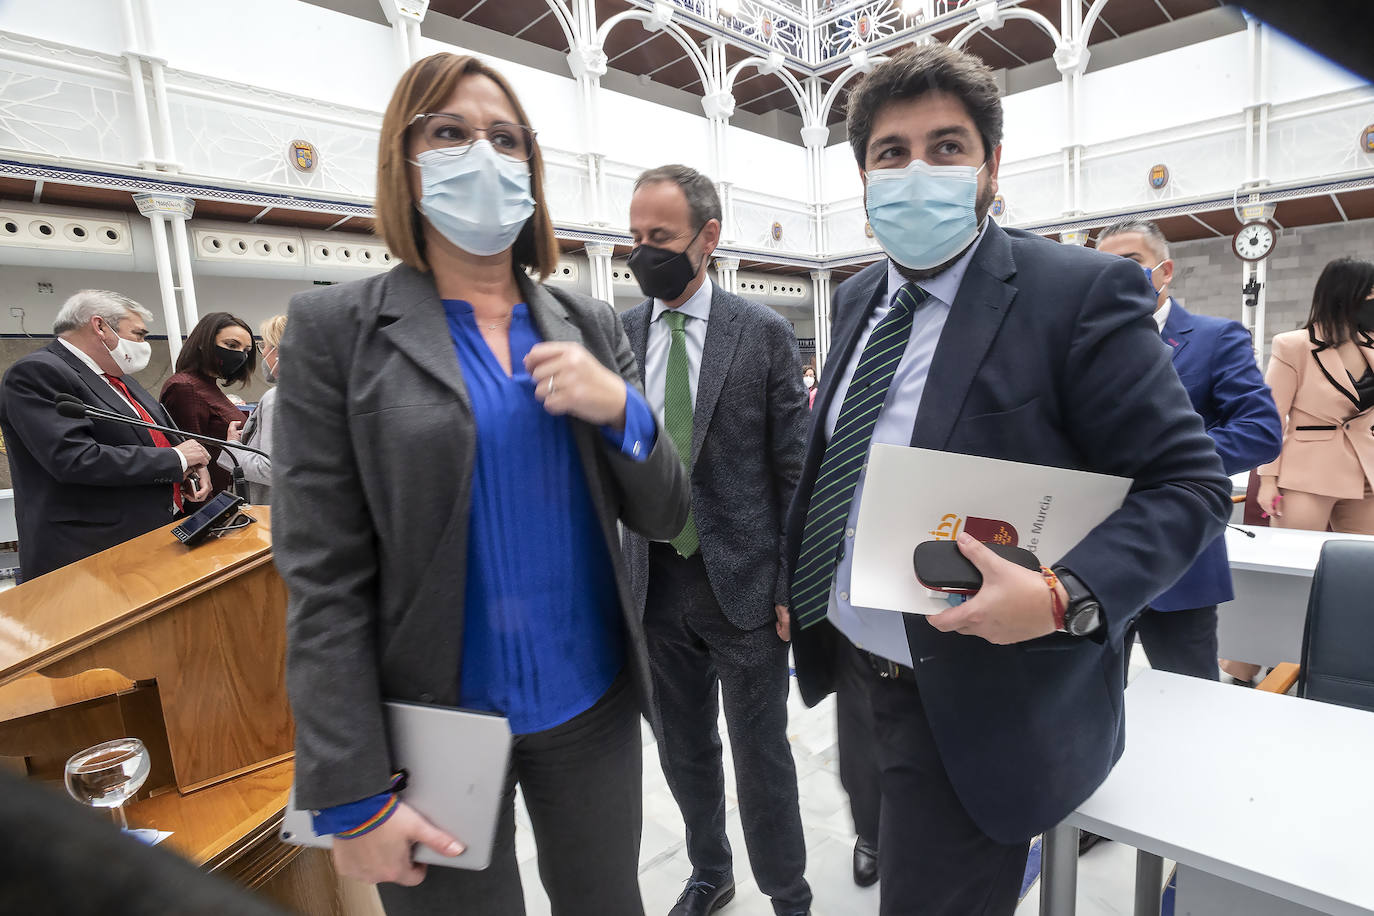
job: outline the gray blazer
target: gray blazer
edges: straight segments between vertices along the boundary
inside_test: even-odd
[[[776,312],[717,287],[713,291],[695,401],[691,485],[691,504],[712,591],[729,622],[742,629],[754,629],[774,619],[774,605],[788,603],[789,577],[783,558],[786,512],[799,479],[804,455],[808,410],[798,346],[792,326]],[[626,531],[623,547],[632,584],[634,605],[642,614],[648,597],[648,541],[640,534]],[[639,364],[641,385],[653,303],[648,299],[620,316]]]
[[[476,434],[470,401],[432,275],[401,265],[383,275],[299,294],[292,298],[282,352],[292,370],[281,377],[274,447],[273,521],[276,563],[289,589],[287,683],[296,723],[297,801],[313,809],[355,801],[385,790],[393,768],[383,722],[383,698],[456,705],[459,695],[467,540]],[[629,672],[645,700],[651,695],[641,616],[631,610],[629,580],[619,558],[617,522],[653,537],[672,536],[686,523],[688,498],[682,466],[669,436],[660,432],[651,455],[641,464],[623,456],[593,426],[574,420],[573,432],[616,576],[625,626]],[[601,362],[633,382],[639,375],[628,341],[611,307],[602,302],[538,285],[520,273],[520,289],[543,340],[580,342]]]

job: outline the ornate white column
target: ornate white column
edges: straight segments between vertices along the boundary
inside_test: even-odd
[[[1057,69],[1061,73],[1067,126],[1068,142],[1062,150],[1062,212],[1066,214],[1078,214],[1083,212],[1082,182],[1082,159],[1083,149],[1080,126],[1081,79],[1086,70],[1090,54],[1082,26],[1083,13],[1082,4],[1073,0],[1061,0],[1060,34],[1063,40],[1053,54]]]
[[[708,72],[711,82],[702,100],[703,108],[708,120],[710,160],[710,176],[718,183],[726,181],[728,164],[728,125],[735,108],[735,100],[732,94],[724,88],[728,67],[725,51],[726,43],[720,38],[712,37],[706,41]]]
[[[404,71],[420,56],[419,51],[420,28],[429,6],[429,0],[379,0],[384,14],[392,29],[397,62],[400,71]]]
[[[813,312],[816,353],[815,357],[817,373],[821,372],[827,358],[830,340],[831,272],[828,268],[810,271],[813,287]]]
[[[737,258],[721,257],[715,259],[716,277],[717,284],[725,291],[735,293],[738,289],[738,282],[737,275],[741,261]]]
[[[182,344],[182,322],[178,313],[176,292],[179,287],[174,283],[167,237],[167,223],[171,221],[177,260],[177,273],[183,297],[183,307],[188,330],[199,321],[185,223],[194,213],[194,201],[187,197],[174,195],[135,194],[134,199],[140,213],[149,219],[171,360],[174,366]]]
[[[124,56],[129,74],[136,121],[138,127],[139,165],[146,169],[155,169],[176,172],[180,167],[174,160],[164,72],[165,61],[153,52],[155,42],[152,19],[143,0],[121,0],[121,13],[125,47]],[[155,109],[150,109],[144,67],[146,63],[151,74]],[[156,112],[156,135],[154,129],[153,110]]]
[[[825,202],[824,173],[824,153],[826,144],[829,138],[829,130],[825,125],[812,124],[802,127],[801,134],[806,153],[806,158],[808,173],[808,198],[814,230],[815,250],[818,256],[825,257],[828,252],[827,241],[824,236],[824,226],[822,212]]]
[[[594,225],[607,225],[604,174],[604,157],[600,150],[599,100],[600,80],[607,71],[607,58],[601,46],[585,41],[568,53],[567,59],[570,70],[577,82],[579,113],[581,124],[581,143],[586,165],[588,186],[587,213],[588,221]]]
[[[610,243],[598,242],[586,242],[583,247],[589,261],[591,296],[614,305],[614,293],[612,275],[612,259],[615,248]]]
[[[1057,68],[1061,74],[1064,90],[1069,142],[1063,149],[1063,213],[1068,214],[1078,214],[1083,212],[1082,182],[1082,160],[1083,148],[1080,129],[1081,78],[1086,69],[1090,53],[1086,45],[1075,38],[1058,47],[1053,54]]]

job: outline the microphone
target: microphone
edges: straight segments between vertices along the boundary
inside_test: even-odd
[[[60,393],[54,401],[57,412],[62,416],[73,419],[96,418],[159,431],[176,436],[181,441],[194,440],[212,443],[228,449],[227,453],[234,465],[232,475],[235,494],[247,502],[247,489],[245,476],[240,462],[232,450],[240,449],[258,454],[270,459],[270,455],[259,449],[226,440],[200,435],[194,436],[175,428],[140,420],[115,412],[93,407],[70,394]]]

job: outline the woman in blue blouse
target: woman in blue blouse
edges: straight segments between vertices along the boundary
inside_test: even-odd
[[[637,878],[641,795],[640,711],[650,707],[642,623],[632,612],[618,548],[618,523],[657,539],[671,538],[685,525],[688,498],[682,463],[637,388],[630,346],[610,305],[532,282],[553,272],[559,251],[542,193],[542,162],[534,132],[507,82],[475,58],[440,53],[414,64],[403,77],[386,111],[380,138],[377,200],[378,230],[402,265],[381,276],[296,296],[281,349],[293,368],[279,386],[280,431],[274,458],[275,560],[290,589],[287,676],[297,728],[297,802],[314,810],[316,831],[335,834],[334,857],[340,873],[378,883],[388,913],[523,914],[514,843],[513,797],[519,784],[530,812],[544,885],[556,914],[642,914]],[[424,869],[409,858],[416,842],[457,855],[465,838],[444,835],[392,791],[401,762],[389,754],[382,700],[397,699],[491,711],[507,717],[515,737],[496,852],[488,870]]]

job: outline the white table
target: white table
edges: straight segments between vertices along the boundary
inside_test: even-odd
[[[1137,878],[1137,916],[1159,907],[1160,857],[1257,892],[1256,899],[1274,901],[1281,913],[1304,907],[1339,916],[1374,912],[1374,713],[1150,670],[1139,675],[1126,692],[1127,750],[1100,789],[1046,837],[1041,916],[1072,916],[1079,827],[1140,849],[1144,875]]]
[[[1225,530],[1236,599],[1221,605],[1218,611],[1218,640],[1221,657],[1267,665],[1299,659],[1311,579],[1323,544],[1329,540],[1357,540],[1374,542],[1374,537],[1359,535],[1247,526],[1239,527],[1256,535],[1252,538],[1233,528]]]

